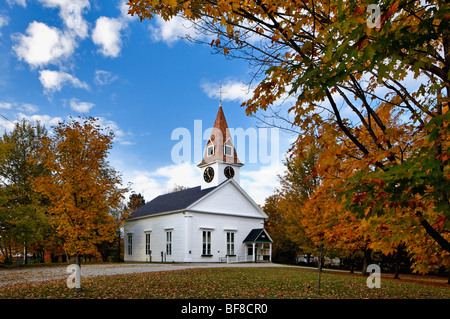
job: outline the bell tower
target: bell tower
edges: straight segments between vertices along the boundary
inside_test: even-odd
[[[197,165],[202,171],[202,178],[201,189],[204,189],[217,186],[231,177],[239,184],[240,180],[240,167],[244,165],[239,161],[229,130],[222,107],[221,102],[218,111],[210,137],[207,143],[205,153],[202,162]]]

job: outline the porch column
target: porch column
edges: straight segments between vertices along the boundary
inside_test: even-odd
[[[272,247],[272,243],[269,243],[269,261],[271,262]]]
[[[254,242],[252,243],[253,251],[253,255],[252,258],[254,263],[256,261],[255,256],[255,251],[256,253],[255,248],[256,243]]]

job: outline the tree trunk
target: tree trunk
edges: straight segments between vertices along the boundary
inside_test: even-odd
[[[397,256],[395,263],[395,268],[394,279],[399,279],[399,267],[400,269],[399,263],[400,263],[398,259],[398,258]]]
[[[28,262],[27,254],[28,254],[27,248],[27,244],[25,242],[24,244],[24,248],[23,255],[24,253],[23,260],[24,264],[26,265]]]
[[[371,256],[372,250],[370,249],[365,249],[364,251],[364,255],[362,271],[362,275],[368,275],[367,270],[368,265],[371,263]]]
[[[402,244],[401,244],[397,247],[397,251],[395,257],[395,266],[394,264],[395,270],[394,279],[399,279],[400,264],[401,264],[402,257],[405,246]]]
[[[318,267],[318,275],[319,273],[318,282],[318,294],[320,294],[321,276],[322,269],[323,265],[323,246],[320,246],[319,249]]]
[[[311,262],[311,255],[309,252],[307,255],[307,266],[310,266]]]
[[[120,230],[119,228],[117,239],[118,239],[117,250],[117,261],[119,262],[121,261],[120,257],[121,247],[121,239]]]
[[[12,252],[12,248],[11,244],[7,245],[9,246],[9,258],[12,264],[14,263]]]

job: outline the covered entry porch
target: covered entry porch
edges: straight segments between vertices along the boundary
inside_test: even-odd
[[[246,247],[245,252],[245,260],[251,262],[262,262],[264,261],[271,262],[272,248],[273,241],[268,234],[265,229],[261,228],[262,229],[254,229],[250,231],[250,232],[244,240],[243,243]]]

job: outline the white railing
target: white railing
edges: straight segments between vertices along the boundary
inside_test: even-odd
[[[234,263],[253,262],[254,260],[252,255],[249,255],[245,256],[232,256],[220,257],[219,260],[220,262],[233,263]],[[256,261],[263,261],[263,257],[262,255],[258,255],[256,259]]]

